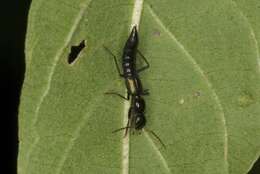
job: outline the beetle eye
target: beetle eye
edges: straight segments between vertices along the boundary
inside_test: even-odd
[[[141,118],[142,117],[137,117],[135,121],[136,125],[137,124],[140,122]]]
[[[138,115],[135,120],[135,129],[141,129],[145,126],[146,120],[144,116],[142,115]]]

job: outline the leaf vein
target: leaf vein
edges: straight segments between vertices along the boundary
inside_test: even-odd
[[[77,127],[73,133],[64,151],[64,153],[59,163],[55,173],[57,174],[61,173],[62,169],[67,158],[75,143],[78,138],[79,138],[80,134],[81,131],[85,124],[87,120],[92,114],[97,105],[96,103],[100,103],[100,101],[104,98],[102,97],[96,97],[94,101],[90,102],[92,104],[87,108],[91,108],[90,109],[87,114],[86,114],[79,120],[79,124],[75,127]]]
[[[164,157],[156,145],[155,145],[150,136],[145,130],[144,133],[144,134],[146,138],[147,138],[151,145],[154,149],[156,153],[159,157],[161,160],[163,165],[167,172],[167,173],[171,174],[172,173],[169,167],[167,162],[166,161]]]
[[[85,3],[85,4],[79,12],[79,13],[76,17],[72,26],[65,40],[63,45],[57,52],[55,56],[54,55],[53,63],[50,69],[50,73],[48,75],[47,80],[46,87],[41,97],[40,98],[39,103],[36,105],[35,116],[32,122],[32,127],[36,127],[35,126],[39,117],[39,111],[42,104],[49,92],[51,85],[52,78],[56,67],[59,59],[69,43],[73,36],[86,10],[86,9],[92,0],[90,0],[89,3]],[[36,146],[40,139],[40,138],[35,128],[34,129],[33,128],[34,132],[36,138],[34,140],[31,147],[28,151],[27,160],[28,162],[32,152]],[[26,168],[27,170],[29,162],[27,163]]]
[[[215,90],[207,77],[204,72],[195,60],[188,51],[181,43],[181,42],[177,40],[177,39],[173,34],[163,23],[156,13],[154,12],[150,6],[146,6],[148,7],[148,10],[157,23],[161,26],[170,37],[179,47],[181,49],[188,59],[193,65],[197,71],[205,81],[208,87],[211,91],[214,98],[219,109],[222,123],[223,123],[224,131],[224,159],[226,163],[227,169],[228,167],[227,155],[228,151],[228,140],[227,129],[226,120],[223,107],[217,94]]]
[[[258,42],[256,38],[256,36],[253,28],[250,22],[249,21],[248,17],[244,14],[235,1],[231,0],[231,1],[237,9],[240,14],[244,19],[248,26],[250,31],[250,33],[255,44],[256,58],[258,67],[258,71],[260,74],[260,54]]]

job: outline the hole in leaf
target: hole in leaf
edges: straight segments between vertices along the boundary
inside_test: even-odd
[[[68,57],[68,63],[70,64],[74,62],[75,62],[75,60],[80,56],[78,56],[80,52],[84,49],[85,45],[85,40],[82,40],[79,45],[75,46],[73,46],[72,45],[71,50]]]

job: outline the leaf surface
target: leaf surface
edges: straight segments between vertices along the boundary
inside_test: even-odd
[[[139,35],[140,39],[139,49],[151,65],[149,69],[139,74],[145,89],[149,89],[150,95],[145,97],[147,122],[146,131],[123,139],[123,132],[112,134],[113,130],[124,127],[129,105],[118,97],[103,95],[108,91],[114,91],[125,94],[124,82],[118,75],[112,57],[102,46],[108,47],[119,60],[132,23],[132,16],[135,11],[135,4],[141,1],[120,0],[112,1],[95,0],[51,1],[35,0],[32,4],[29,17],[26,45],[26,74],[21,99],[19,121],[19,137],[20,141],[18,165],[18,174],[42,173],[46,174],[73,173],[134,173],[150,174],[166,173],[245,174],[259,155],[260,110],[259,101],[260,92],[259,43],[260,30],[255,18],[260,18],[255,6],[244,1],[217,0],[213,1],[202,0],[198,1],[162,0],[148,0],[143,2]],[[72,46],[78,45],[85,39],[85,46],[74,63],[68,64],[68,57]],[[154,131],[166,146],[165,150],[158,141],[148,130]],[[143,65],[138,55],[138,67]]]

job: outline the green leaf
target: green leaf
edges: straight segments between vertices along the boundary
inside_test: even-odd
[[[30,11],[26,42],[26,74],[22,92],[19,117],[19,145],[18,174],[102,173],[143,174],[173,173],[224,174],[246,174],[259,155],[260,139],[260,74],[260,59],[259,55],[260,27],[258,23],[260,16],[258,1],[205,0],[194,1],[182,0],[148,0],[144,1],[138,0],[94,0],[53,1],[33,0]],[[124,80],[119,78],[112,57],[102,46],[108,47],[120,60],[122,49],[131,29],[131,24],[138,22],[138,3],[142,13],[139,28],[140,43],[139,49],[148,60],[151,66],[149,69],[139,74],[145,89],[149,89],[151,95],[145,96],[147,125],[142,133],[123,138],[124,131],[112,134],[112,131],[125,126],[129,104],[117,97],[103,94],[108,91],[114,91],[125,94]],[[76,46],[85,39],[85,46],[73,63],[69,64],[68,59],[72,46]],[[148,130],[154,131],[166,146],[165,150],[161,144]],[[142,66],[139,55],[137,56],[138,66]]]

